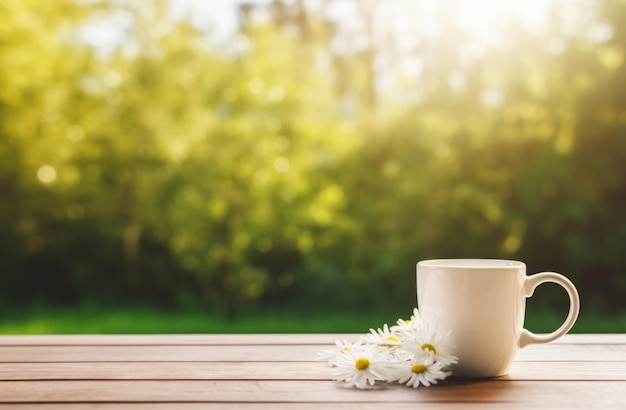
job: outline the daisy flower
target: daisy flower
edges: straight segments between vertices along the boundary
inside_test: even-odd
[[[374,385],[376,381],[385,381],[391,379],[391,374],[388,368],[390,362],[375,349],[364,347],[347,351],[343,354],[336,357],[335,364],[333,371],[334,380],[347,382],[349,387],[354,386],[361,389],[367,388],[370,385]]]
[[[370,328],[370,333],[364,336],[364,342],[379,350],[379,352],[385,356],[389,361],[406,360],[410,358],[411,354],[402,349],[402,342],[399,335],[389,329],[388,325],[386,323],[383,328],[375,330]]]
[[[438,381],[444,379],[452,373],[443,370],[443,363],[434,361],[433,357],[430,356],[425,359],[414,359],[406,363],[396,376],[399,383],[416,388],[420,386],[420,384],[427,387],[433,384],[437,384]]]
[[[380,346],[391,347],[400,346],[401,343],[396,334],[390,330],[386,323],[383,328],[375,330],[370,328],[370,332],[364,337],[364,341],[371,344]]]
[[[418,309],[414,307],[412,316],[410,317],[410,321],[416,323],[421,323],[421,316]]]
[[[439,362],[445,367],[458,362],[458,358],[452,354],[454,346],[449,339],[449,332],[445,332],[433,324],[423,321],[415,332],[413,337],[405,341],[405,348],[419,358],[424,358],[432,356],[435,361]]]
[[[418,309],[414,308],[413,314],[409,320],[398,319],[397,324],[391,328],[392,332],[398,336],[400,340],[415,340],[418,334],[421,330],[421,325],[422,321]]]
[[[357,349],[364,343],[361,337],[355,342],[349,342],[346,340],[337,340],[335,343],[336,347],[333,349],[326,349],[318,351],[318,356],[317,360],[323,360],[327,361],[329,366],[334,367],[336,362],[337,358],[342,355],[349,351]]]
[[[414,309],[410,320],[399,319],[396,325],[390,328],[387,324],[362,336],[353,344],[345,340],[337,341],[334,349],[318,351],[318,359],[327,361],[333,369],[333,380],[348,382],[348,386],[363,389],[375,384],[376,381],[397,382],[415,387],[433,385],[451,374],[448,367],[459,359],[452,354],[453,345],[449,341],[449,332],[444,332],[432,323],[428,323],[422,319],[418,310]]]

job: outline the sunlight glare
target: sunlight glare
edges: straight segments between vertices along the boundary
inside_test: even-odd
[[[524,29],[531,31],[538,30],[545,24],[554,1],[546,0],[510,0],[505,2],[498,0],[474,0],[472,1],[460,1],[456,3],[458,7],[457,23],[459,27],[465,29],[478,36],[485,41],[490,42],[494,40],[498,36],[497,31],[503,23],[518,21]]]

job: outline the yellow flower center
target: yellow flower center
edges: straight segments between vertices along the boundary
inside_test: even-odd
[[[396,337],[392,336],[388,337],[386,340],[393,342],[398,343],[399,341]]]
[[[421,345],[422,350],[429,350],[433,352],[435,354],[437,354],[437,350],[436,349],[433,345],[428,343],[425,343]]]
[[[412,372],[417,373],[422,373],[426,371],[427,369],[427,367],[423,364],[416,364],[411,367]]]
[[[340,351],[342,353],[346,353],[344,352],[350,351],[350,347],[348,346],[343,347]]]
[[[357,359],[355,363],[355,368],[360,371],[365,370],[369,367],[370,363],[370,360],[366,358],[360,357],[362,358]]]

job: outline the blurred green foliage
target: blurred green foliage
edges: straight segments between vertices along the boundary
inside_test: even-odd
[[[513,18],[497,27],[500,43],[477,48],[471,33],[449,24],[454,8],[436,17],[443,28],[437,36],[421,37],[408,31],[414,44],[406,48],[389,26],[373,26],[379,2],[369,2],[352,18],[364,25],[354,33],[322,10],[308,8],[300,1],[240,5],[238,34],[224,43],[209,42],[210,32],[171,15],[166,1],[149,0],[138,2],[58,0],[50,2],[8,0],[0,5],[0,299],[5,306],[147,303],[164,307],[192,308],[229,316],[278,308],[312,312],[367,311],[406,313],[415,303],[414,265],[421,259],[447,257],[481,257],[518,259],[527,262],[529,273],[551,269],[569,276],[580,290],[583,314],[608,315],[625,311],[626,261],[626,1],[594,1],[552,11],[550,23],[540,30],[529,30]],[[117,20],[124,22],[122,42],[109,32],[111,49],[90,45],[80,34],[88,25]],[[543,308],[561,307],[567,300],[560,289],[549,289],[532,302]],[[409,60],[420,66],[413,74],[397,69]]]
[[[96,306],[82,305],[78,307],[69,308],[44,306],[32,306],[25,309],[10,309],[0,312],[0,334],[139,334],[186,333],[354,333],[365,334],[371,328],[376,328],[395,323],[396,317],[379,312],[370,312],[366,314],[352,312],[336,311],[332,314],[312,312],[304,312],[285,309],[274,309],[252,312],[235,317],[208,315],[204,312],[196,309],[185,311],[159,308],[154,306]],[[587,315],[580,317],[572,329],[572,333],[607,333],[622,332],[626,324],[626,314],[615,317],[591,317]],[[563,322],[564,315],[545,309],[534,312],[526,318],[525,327],[534,332],[551,332]],[[400,315],[407,318],[412,312],[405,313]]]

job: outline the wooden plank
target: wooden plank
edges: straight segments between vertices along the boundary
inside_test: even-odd
[[[234,410],[291,410],[295,409],[304,410],[378,410],[389,408],[400,410],[416,410],[416,404],[412,402],[368,403],[361,402],[355,403],[234,403],[218,403],[202,402],[192,403],[186,402],[164,403],[125,403],[22,403],[0,404],[0,410],[125,410],[217,410],[221,409]],[[520,409],[527,410],[529,404],[524,402],[462,403],[438,402],[435,408],[439,410],[492,409],[498,410],[505,409]],[[547,409],[552,410],[561,407],[552,403],[532,403],[533,409]],[[595,407],[590,403],[579,403],[577,407]]]
[[[330,370],[321,362],[312,361],[320,348],[331,348],[335,340],[351,335],[321,335],[313,341],[306,335],[223,335],[86,336],[60,336],[49,340],[27,337],[32,342],[19,345],[19,337],[1,337],[0,351],[0,408],[30,408],[49,410],[84,408],[107,409],[181,408],[236,409],[290,409],[295,407],[314,410],[379,408],[386,405],[401,409],[414,408],[415,403],[437,403],[437,408],[528,408],[583,407],[626,408],[626,335],[568,335],[556,343],[530,346],[520,351],[509,375],[489,381],[450,379],[432,388],[414,390],[403,386],[383,385],[371,391],[361,391],[330,381]]]
[[[323,345],[334,344],[335,340],[345,340],[356,341],[360,334],[159,334],[157,335],[0,335],[0,346],[7,345],[19,346],[42,345],[247,345],[254,344],[309,345],[318,344]]]
[[[97,362],[124,361],[128,362],[147,361],[167,362],[172,361],[189,361],[196,362],[219,361],[309,361],[316,358],[320,346],[289,346],[271,345],[249,346],[242,345],[224,346],[175,346],[171,345],[163,346],[69,346],[0,346],[0,363],[23,362]]]
[[[519,350],[516,355],[516,361],[566,361],[587,362],[610,361],[626,361],[626,344],[560,344],[538,344],[531,345]]]
[[[202,402],[192,403],[186,402],[164,403],[125,403],[22,403],[0,404],[0,410],[125,410],[217,410],[221,409],[234,410],[291,410],[295,409],[304,410],[378,410],[389,408],[400,410],[415,410],[417,405],[413,402],[366,403],[362,402],[354,403],[233,403],[220,403]],[[505,409],[528,409],[529,403],[523,402],[466,403],[450,402],[437,402],[436,410],[493,409],[498,410]],[[562,407],[553,403],[532,403],[533,409],[547,409],[551,410]],[[592,403],[580,403],[575,407],[594,408]]]
[[[626,344],[626,333],[616,333],[614,334],[567,334],[549,344],[597,344]]]
[[[308,345],[238,345],[203,346],[192,345],[178,346],[171,345],[89,346],[68,346],[64,345],[54,346],[20,346],[6,345],[0,347],[0,363],[31,362],[107,362],[111,361],[142,362],[150,361],[161,362],[182,361],[201,362],[224,361],[243,361],[248,362],[271,361],[294,361],[299,362],[316,360],[318,351],[322,348],[332,348],[332,346]],[[557,361],[586,361],[590,362],[611,361],[626,361],[626,345],[590,345],[586,344],[552,345],[535,345],[519,350],[516,361],[536,361],[540,360]]]
[[[553,361],[515,361],[509,373],[509,374],[500,378],[502,380],[523,380],[528,381],[535,380],[539,381],[544,380],[548,381],[552,380],[591,381],[626,381],[626,361],[616,362],[611,361],[590,363],[589,362],[575,361],[570,362],[564,361],[557,362]]]
[[[285,403],[331,403],[340,402],[389,404],[398,402],[427,403],[512,403],[538,405],[547,403],[564,408],[580,406],[584,404],[600,408],[626,408],[626,382],[596,381],[575,382],[567,381],[518,381],[492,380],[488,381],[446,382],[433,387],[415,389],[397,385],[384,385],[368,391],[362,391],[335,383],[323,381],[103,381],[30,381],[0,382],[0,403],[39,402],[164,402]]]
[[[252,344],[311,345],[333,345],[336,340],[345,340],[356,341],[361,334],[350,334],[176,334],[154,335],[0,335],[0,346],[7,345],[19,346],[42,345],[248,345]],[[626,334],[567,334],[550,345],[571,344],[626,344]]]
[[[322,363],[284,362],[218,362],[208,363],[186,362],[138,362],[132,363],[120,362],[88,363],[0,363],[0,380],[6,381],[31,380],[331,380],[333,371]],[[537,362],[515,362],[508,376],[501,378],[509,380],[593,380],[626,381],[626,362],[600,362],[590,365],[586,362],[556,362],[541,361]]]
[[[300,362],[217,362],[209,363],[187,362],[154,362],[150,363],[142,362],[133,363],[123,362],[103,362],[99,363],[0,363],[0,380],[6,381],[15,380],[165,380],[328,380],[332,379],[331,370],[322,363]]]

